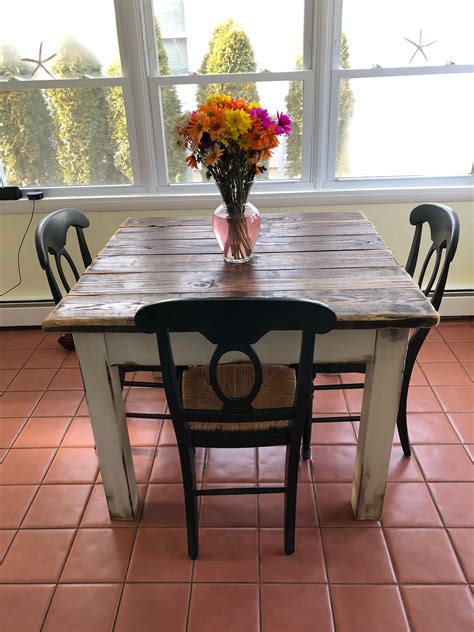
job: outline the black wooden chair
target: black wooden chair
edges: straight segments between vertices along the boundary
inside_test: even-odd
[[[450,266],[456,252],[459,238],[460,224],[457,214],[450,208],[441,204],[422,204],[413,209],[410,215],[410,222],[416,229],[406,265],[406,271],[414,278],[416,268],[420,268],[418,285],[430,300],[434,308],[438,310],[442,301]],[[401,444],[405,456],[411,455],[407,423],[407,398],[411,376],[419,350],[429,333],[429,329],[417,329],[411,336],[409,340],[397,420],[397,426]],[[303,458],[311,458],[311,433],[312,423],[325,423],[341,421],[360,421],[360,415],[352,415],[336,417],[313,417],[311,407],[303,438]],[[366,364],[317,364],[314,369],[319,373],[366,373]],[[365,387],[363,382],[329,385],[314,385],[314,391],[345,389],[357,389]],[[423,262],[418,267],[423,230],[426,225],[430,230],[431,243]]]
[[[58,304],[63,297],[63,292],[68,293],[70,289],[69,275],[62,263],[65,259],[75,281],[79,281],[80,273],[73,258],[66,248],[68,233],[69,229],[75,228],[82,262],[82,267],[87,268],[93,261],[83,232],[90,224],[89,220],[79,209],[65,208],[50,213],[40,221],[36,228],[35,235],[35,244],[40,265],[45,272],[54,302]],[[134,381],[126,379],[126,373],[141,370],[151,371],[150,367],[133,366],[119,367],[121,386],[163,388],[163,382]],[[71,334],[62,334],[57,340],[65,349],[74,350],[74,343]],[[128,412],[127,417],[146,418],[157,416],[148,413]],[[54,260],[57,275],[51,263],[50,254]],[[152,369],[159,371],[160,367]],[[166,418],[166,414],[161,417]]]
[[[302,432],[312,391],[312,376],[315,335],[329,332],[336,324],[336,316],[326,305],[308,300],[269,298],[242,299],[238,298],[168,300],[142,307],[136,314],[135,321],[139,330],[157,334],[161,368],[169,407],[177,439],[182,471],[185,501],[189,556],[195,560],[198,555],[198,516],[197,497],[228,494],[285,493],[284,528],[284,547],[287,554],[293,553],[295,544],[295,518],[298,469]],[[194,454],[196,447],[237,448],[287,445],[284,487],[242,487],[218,489],[196,489]],[[253,346],[267,333],[274,330],[295,330],[303,332],[297,370],[288,366],[262,364]],[[211,343],[209,365],[192,367],[180,371],[174,363],[170,331],[196,331]],[[251,361],[241,363],[219,363],[228,352],[237,352]]]

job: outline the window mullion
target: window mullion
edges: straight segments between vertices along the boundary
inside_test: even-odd
[[[314,61],[314,33],[313,28],[316,10],[315,9],[315,4],[316,0],[304,0],[304,21],[303,44],[303,69],[314,69],[313,63]]]
[[[302,145],[301,149],[302,153],[301,170],[301,180],[304,182],[311,182],[312,178],[312,159],[315,134],[315,119],[314,112],[316,100],[316,84],[314,74],[310,78],[303,83],[303,104],[302,127],[303,132],[302,137]]]
[[[147,40],[142,15],[143,6],[149,0],[114,0],[115,6],[118,38],[123,71],[124,75],[130,77],[130,93],[125,101],[129,134],[136,136],[135,162],[139,164],[133,164],[134,176],[149,192],[154,190],[156,185],[156,169],[157,159],[152,132],[152,107],[147,76],[149,66]]]
[[[316,189],[321,189],[328,177],[328,156],[330,149],[330,113],[331,75],[333,64],[333,51],[334,43],[341,35],[337,36],[337,31],[340,27],[340,22],[336,25],[336,19],[338,14],[337,7],[339,0],[335,4],[320,0],[317,6],[317,11],[314,17],[313,38],[315,43],[314,52],[314,65],[316,76],[316,89],[317,99],[314,113],[314,138],[312,164],[312,179]]]

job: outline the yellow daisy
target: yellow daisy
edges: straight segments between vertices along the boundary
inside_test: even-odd
[[[224,115],[226,134],[231,139],[237,140],[239,136],[245,134],[245,132],[251,128],[252,122],[250,115],[246,112],[242,110],[225,110]]]

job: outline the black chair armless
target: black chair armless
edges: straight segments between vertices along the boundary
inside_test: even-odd
[[[54,302],[58,304],[63,297],[63,293],[68,293],[71,288],[62,262],[66,261],[75,280],[79,280],[80,274],[77,266],[66,247],[69,229],[74,228],[76,232],[83,268],[87,268],[93,261],[84,234],[84,229],[88,228],[90,224],[88,219],[79,209],[65,208],[50,213],[38,223],[35,233],[35,244],[39,262],[46,275]],[[163,384],[159,382],[139,382],[126,379],[126,373],[141,370],[152,370],[148,367],[131,366],[119,368],[122,386],[163,388]],[[65,349],[74,350],[74,343],[71,334],[63,334],[57,340]],[[128,412],[127,417],[146,418],[152,416],[148,413]],[[55,260],[56,274],[51,263],[51,257]],[[155,367],[158,372],[161,367]]]
[[[298,468],[302,433],[312,390],[312,377],[315,336],[330,331],[336,323],[336,316],[326,305],[308,300],[260,298],[249,299],[224,298],[168,300],[142,307],[134,319],[139,330],[149,333],[156,333],[166,394],[178,444],[184,487],[189,556],[194,560],[198,555],[198,520],[197,497],[207,495],[273,493],[285,493],[284,544],[286,554],[293,554],[295,543],[295,520]],[[196,447],[237,448],[287,445],[284,487],[237,487],[214,489],[196,489],[194,453]],[[254,347],[264,335],[273,330],[296,330],[302,333],[297,370],[286,366],[262,364]],[[171,331],[193,331],[210,341],[209,365],[178,370],[174,363]],[[234,351],[251,361],[244,363],[220,363],[224,355]]]
[[[450,207],[440,204],[421,204],[412,210],[409,223],[416,227],[405,270],[414,278],[416,268],[420,268],[418,279],[418,286],[430,300],[434,308],[438,310],[441,304],[448,276],[450,265],[455,255],[459,239],[460,223],[457,215]],[[411,376],[418,353],[430,330],[424,327],[415,331],[409,340],[397,421],[397,426],[401,444],[405,456],[410,456],[411,452],[407,424],[407,398]],[[311,458],[311,423],[325,423],[341,421],[360,421],[360,415],[352,415],[336,417],[323,417],[311,418],[312,412],[310,412],[303,439],[303,458]],[[365,373],[367,367],[363,364],[325,364],[314,367],[318,373]],[[363,382],[330,385],[318,385],[314,387],[315,392],[323,390],[356,389],[365,387]],[[431,244],[423,261],[419,267],[419,255],[424,227],[429,227]]]

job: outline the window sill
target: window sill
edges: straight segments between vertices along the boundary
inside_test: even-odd
[[[473,200],[473,187],[468,185],[384,187],[370,188],[327,188],[319,190],[299,187],[291,189],[279,183],[270,191],[252,190],[251,200],[260,210],[269,209],[282,209],[320,206],[403,203],[434,202],[460,202]],[[219,203],[221,196],[210,187],[206,191],[197,193],[195,189],[189,192],[170,193],[170,187],[153,194],[136,193],[113,195],[86,195],[56,196],[45,191],[45,198],[37,203],[36,210],[40,213],[47,213],[62,207],[78,207],[87,212],[173,212],[180,211],[187,212],[214,209]],[[0,201],[0,214],[31,213],[31,204],[26,197],[16,201]]]

